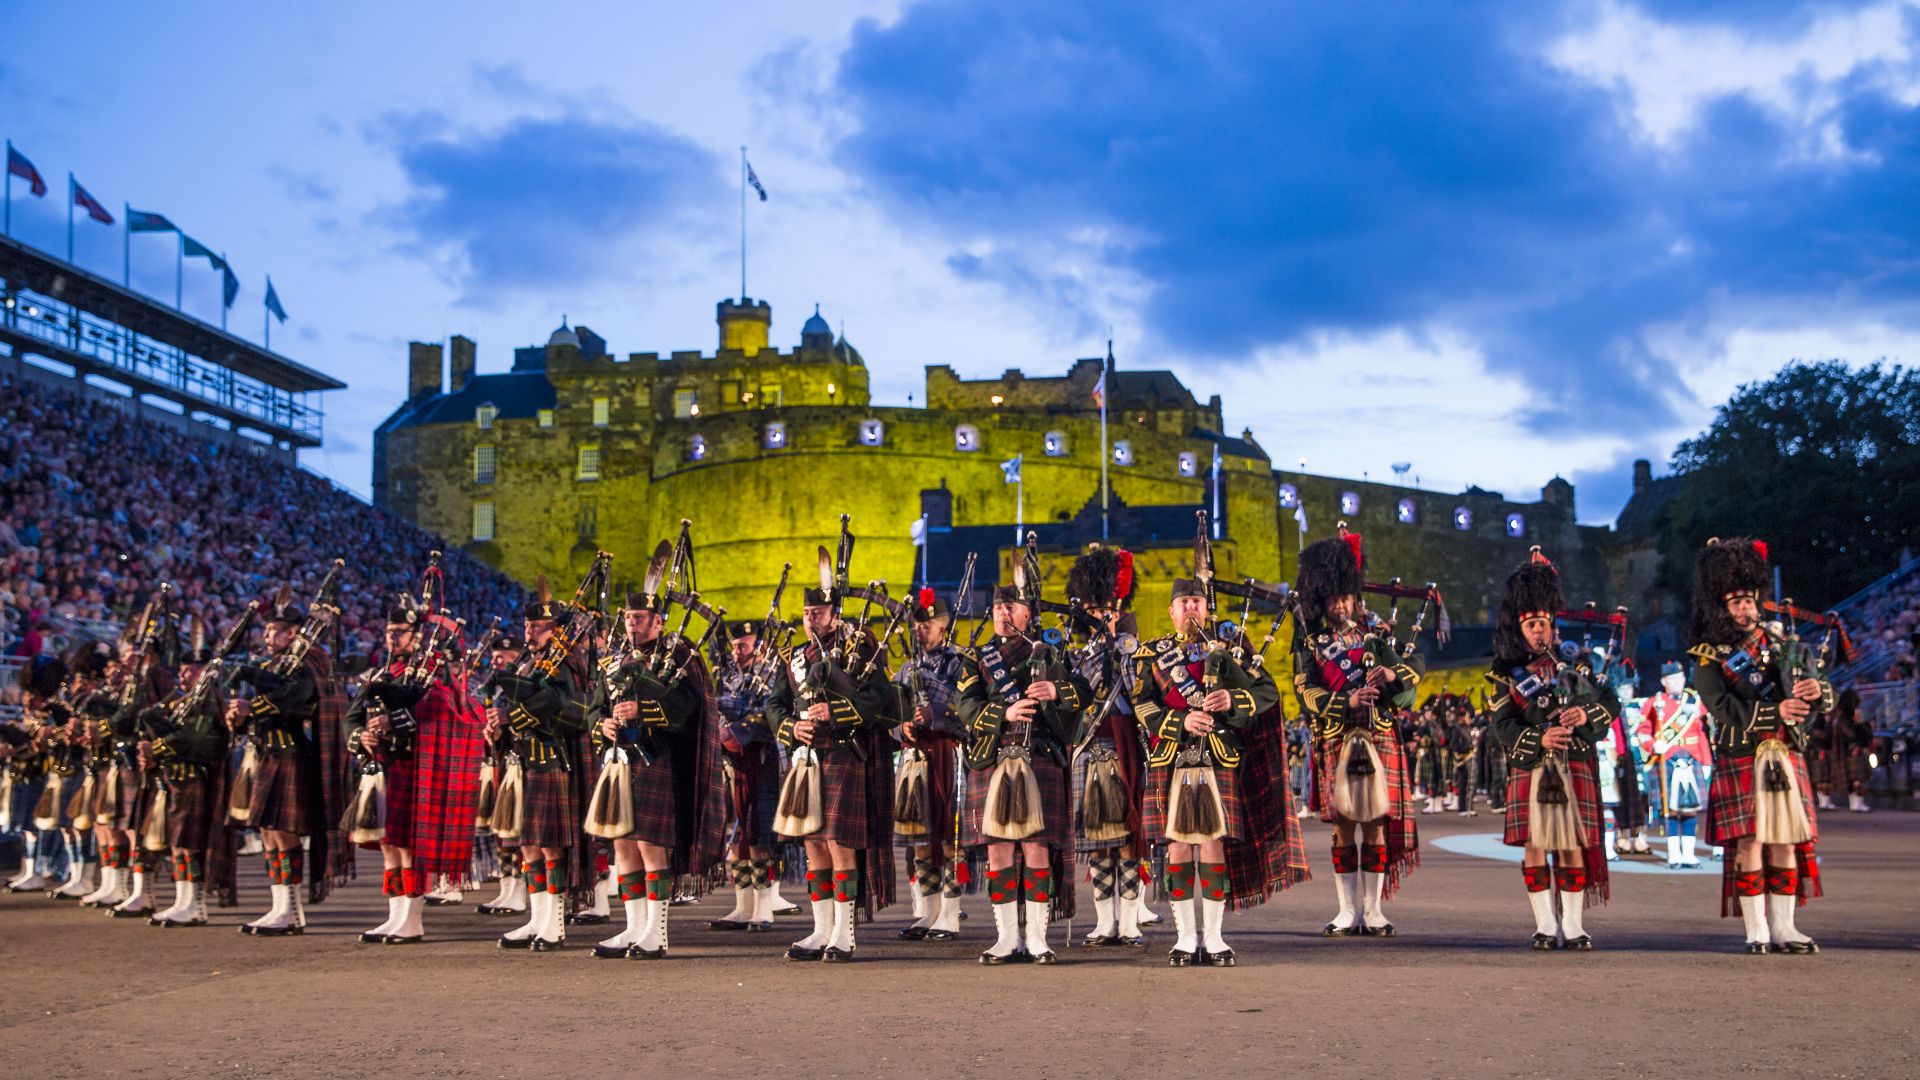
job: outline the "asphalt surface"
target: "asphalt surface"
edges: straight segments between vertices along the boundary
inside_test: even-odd
[[[569,949],[546,955],[501,951],[492,941],[515,923],[458,909],[428,909],[426,944],[363,946],[356,934],[384,918],[377,865],[313,914],[305,937],[257,941],[234,931],[266,906],[257,860],[246,859],[242,908],[216,912],[209,928],[164,930],[32,896],[0,896],[0,1077],[232,1076],[429,1077],[708,1075],[1116,1077],[1126,1075],[1263,1075],[1308,1072],[1320,1077],[1913,1076],[1920,991],[1920,814],[1822,815],[1827,897],[1801,910],[1800,925],[1823,946],[1818,956],[1744,956],[1739,920],[1719,918],[1714,874],[1619,873],[1610,905],[1586,916],[1596,952],[1535,954],[1525,946],[1532,928],[1516,864],[1423,843],[1423,864],[1387,911],[1401,931],[1395,940],[1322,939],[1318,930],[1334,909],[1324,828],[1309,825],[1315,879],[1225,927],[1241,961],[1233,970],[1164,967],[1171,926],[1152,931],[1147,951],[1063,949],[1060,965],[982,968],[975,959],[992,933],[984,899],[972,898],[960,942],[903,943],[904,903],[860,929],[859,962],[836,966],[782,962],[783,946],[809,929],[805,916],[782,919],[774,934],[717,933],[704,924],[730,906],[731,894],[673,910],[672,955],[662,962],[593,961],[586,947],[615,928],[577,927]],[[1473,852],[1472,835],[1498,831],[1497,814],[1421,818],[1424,837]]]

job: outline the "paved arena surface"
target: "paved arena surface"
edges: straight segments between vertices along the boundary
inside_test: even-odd
[[[448,909],[428,909],[429,942],[413,947],[362,946],[355,935],[384,917],[376,868],[318,910],[305,938],[256,942],[233,931],[265,905],[257,860],[247,859],[243,909],[217,912],[209,929],[162,930],[30,896],[0,896],[0,971],[6,972],[0,1077],[153,1076],[452,1077],[681,1075],[1102,1077],[1200,1074],[1366,1078],[1776,1075],[1834,1077],[1912,1077],[1920,981],[1920,814],[1822,817],[1830,897],[1804,909],[1800,923],[1824,948],[1816,957],[1740,955],[1740,922],[1717,919],[1712,875],[1618,874],[1612,904],[1587,916],[1597,952],[1536,954],[1524,947],[1532,928],[1515,865],[1429,845],[1406,894],[1388,907],[1402,934],[1393,941],[1321,939],[1318,929],[1334,908],[1323,829],[1308,832],[1317,879],[1226,925],[1242,963],[1234,970],[1164,968],[1170,930],[1152,932],[1149,952],[1071,950],[1057,967],[981,968],[974,959],[991,930],[983,901],[971,898],[962,941],[936,946],[897,941],[904,904],[861,931],[860,962],[842,967],[782,963],[779,949],[805,932],[804,917],[783,919],[775,935],[720,934],[704,928],[729,900],[674,909],[673,958],[661,963],[592,961],[583,946],[544,956],[497,950],[492,939],[514,923]],[[1422,817],[1429,838],[1493,833],[1499,817]],[[612,931],[576,927],[578,947]]]

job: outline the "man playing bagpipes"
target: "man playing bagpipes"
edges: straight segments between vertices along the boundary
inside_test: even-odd
[[[1814,712],[1831,710],[1837,702],[1820,657],[1796,638],[1786,638],[1761,622],[1761,597],[1772,581],[1765,543],[1742,538],[1708,541],[1696,560],[1691,626],[1692,683],[1712,721],[1715,766],[1709,789],[1707,823],[1709,843],[1733,847],[1733,857],[1724,861],[1721,912],[1724,918],[1737,908],[1745,924],[1747,953],[1813,953],[1818,946],[1794,925],[1796,906],[1823,893],[1815,852],[1818,822],[1805,760],[1808,721]]]
[[[98,901],[115,918],[148,918],[152,913],[153,854],[140,843],[141,826],[148,822],[161,786],[140,761],[137,746],[144,737],[139,720],[145,711],[172,697],[177,684],[178,627],[171,609],[173,587],[162,583],[144,610],[123,650],[110,686],[112,713],[106,724],[116,761],[109,791],[98,801],[96,817],[107,820],[113,830],[112,842],[103,851],[103,864],[116,868],[114,892]]]
[[[521,765],[512,731],[494,714],[489,698],[498,692],[483,679],[474,686],[476,705],[487,718],[483,728],[485,755],[483,759],[480,802],[476,810],[476,826],[492,836],[499,859],[499,891],[493,900],[476,905],[477,913],[499,917],[519,915],[528,912],[528,890],[519,850],[519,797],[523,792]],[[486,641],[488,672],[512,671],[526,652],[519,635],[501,631]]]
[[[1068,601],[1079,606],[1100,630],[1077,654],[1076,670],[1091,692],[1088,710],[1090,728],[1082,733],[1079,752],[1074,756],[1072,781],[1076,854],[1086,855],[1096,914],[1095,925],[1081,943],[1086,947],[1146,946],[1140,927],[1142,867],[1152,844],[1144,826],[1142,794],[1146,767],[1142,732],[1133,714],[1134,656],[1139,646],[1136,622],[1130,609],[1135,589],[1132,552],[1097,545],[1077,558],[1068,575]]]
[[[962,886],[958,869],[967,857],[956,841],[957,784],[965,726],[956,709],[958,686],[968,666],[968,658],[951,640],[953,610],[931,587],[916,592],[909,613],[913,644],[895,679],[907,697],[907,720],[897,729],[901,742],[901,762],[895,784],[894,827],[896,841],[910,852],[914,922],[899,933],[906,940],[953,941],[958,935]]]
[[[1819,810],[1839,810],[1832,797],[1837,790],[1846,792],[1849,812],[1870,813],[1872,809],[1865,799],[1866,786],[1873,769],[1873,752],[1876,735],[1873,724],[1859,716],[1859,692],[1850,688],[1841,692],[1834,710],[1819,714],[1810,726],[1810,765],[1813,769]]]
[[[22,721],[12,727],[10,742],[18,745],[13,760],[19,771],[11,774],[12,801],[11,827],[22,832],[25,845],[22,874],[7,885],[11,892],[36,892],[57,890],[60,871],[82,857],[68,842],[72,827],[71,805],[84,785],[83,751],[74,742],[73,712],[68,700],[72,684],[71,669],[60,656],[35,657],[21,679]]]
[[[883,648],[867,633],[865,615],[853,626],[840,617],[854,539],[843,514],[837,557],[819,548],[820,586],[804,590],[802,621],[805,643],[780,653],[765,714],[780,741],[792,750],[794,760],[782,787],[775,820],[777,834],[806,844],[808,894],[812,904],[813,932],[789,947],[788,960],[845,963],[854,959],[856,906],[863,901],[869,913],[892,902],[892,777],[889,729],[896,721],[898,697],[890,684]]]
[[[1651,773],[1657,787],[1666,838],[1668,868],[1675,869],[1700,866],[1696,853],[1698,817],[1707,805],[1707,791],[1713,761],[1704,708],[1696,691],[1686,685],[1686,670],[1678,661],[1667,661],[1662,667],[1660,679],[1661,690],[1644,701],[1635,734],[1636,741],[1645,748],[1654,763]]]
[[[388,609],[385,630],[386,663],[369,678],[345,714],[352,747],[361,764],[362,778],[345,818],[351,841],[381,850],[388,919],[359,937],[365,943],[410,944],[424,940],[422,917],[427,889],[440,873],[466,875],[471,852],[480,742],[478,721],[464,705],[465,687],[458,684],[458,623],[439,607],[444,591],[434,552],[418,601],[402,593]]]
[[[1273,892],[1308,879],[1306,857],[1287,782],[1284,723],[1279,690],[1262,664],[1266,645],[1254,650],[1244,629],[1219,634],[1214,627],[1214,571],[1205,511],[1201,511],[1194,555],[1195,578],[1173,580],[1169,613],[1174,632],[1142,643],[1134,658],[1134,714],[1151,739],[1144,795],[1144,828],[1150,838],[1168,843],[1165,894],[1170,897],[1177,933],[1168,966],[1233,966],[1237,958],[1220,933],[1228,905],[1240,912],[1262,904]],[[1286,609],[1277,593],[1265,597],[1277,607],[1266,641],[1268,645]]]
[[[638,592],[628,594],[622,611],[625,645],[599,681],[593,746],[603,754],[602,769],[588,811],[586,832],[611,840],[627,929],[597,945],[592,954],[598,958],[662,959],[669,949],[668,916],[676,881],[690,874],[704,876],[709,860],[717,859],[726,818],[719,740],[719,714],[701,647],[714,634],[722,614],[700,604],[696,595],[672,590],[690,556],[662,542]],[[688,619],[698,611],[707,616],[708,633],[699,641],[685,635]],[[679,633],[663,634],[666,618],[674,602],[686,609]],[[695,829],[702,821],[712,826],[709,836],[696,840]]]
[[[284,586],[262,614],[264,658],[235,666],[227,682],[251,692],[235,698],[226,705],[226,725],[247,743],[228,807],[232,825],[260,829],[271,898],[270,911],[240,928],[242,933],[268,938],[303,933],[309,857],[316,886],[311,899],[323,898],[334,879],[334,841],[345,842],[337,827],[344,801],[341,781],[326,783],[328,771],[345,769],[339,731],[344,710],[333,675],[331,658],[321,642],[333,626],[342,561],[336,560],[317,592],[310,611],[294,603],[290,586]]]
[[[1608,890],[1596,746],[1619,713],[1617,697],[1590,669],[1590,653],[1574,643],[1560,641],[1557,625],[1564,604],[1558,571],[1535,546],[1528,560],[1508,576],[1494,631],[1494,663],[1487,677],[1499,694],[1492,722],[1510,764],[1503,842],[1523,848],[1523,875],[1536,923],[1532,948],[1590,951],[1593,943],[1582,927],[1584,906],[1605,901]],[[1557,919],[1553,889],[1558,886]],[[1549,854],[1558,865],[1549,870]]]
[[[523,613],[522,629],[527,652],[515,670],[491,674],[489,684],[500,692],[491,708],[492,719],[513,733],[522,771],[519,790],[510,795],[504,784],[499,799],[517,803],[521,859],[528,888],[528,922],[498,938],[500,948],[541,952],[564,947],[567,895],[587,892],[595,875],[584,824],[591,787],[591,749],[588,737],[595,686],[594,664],[588,653],[596,630],[612,557],[600,552],[569,605],[554,601],[543,575]]]
[[[227,828],[229,736],[223,713],[224,684],[216,661],[224,651],[238,651],[258,608],[250,604],[219,648],[206,643],[204,625],[193,616],[188,645],[182,654],[181,684],[186,690],[179,698],[151,710],[143,720],[146,736],[138,746],[144,766],[157,771],[167,791],[163,845],[171,852],[175,894],[174,904],[150,917],[150,925],[165,927],[204,926],[207,922],[207,891],[213,889],[220,907],[236,904],[236,836]]]
[[[775,888],[774,846],[777,842],[773,829],[781,777],[779,749],[765,716],[771,678],[764,625],[743,619],[729,627],[729,640],[715,652],[720,659],[713,675],[731,796],[731,830],[730,868],[735,894],[735,908],[708,924],[714,930],[769,932],[773,927]],[[778,597],[784,590],[784,574],[767,625],[778,627]]]
[[[111,765],[111,751],[106,739],[99,738],[99,714],[110,707],[103,683],[110,647],[102,643],[82,643],[69,650],[67,661],[70,674],[62,695],[67,716],[65,740],[71,748],[71,765],[79,782],[68,796],[64,814],[68,860],[66,879],[51,890],[51,898],[79,900],[97,891],[92,875],[100,860],[100,838],[95,819],[97,789],[104,770]]]
[[[1380,908],[1418,861],[1418,839],[1404,754],[1395,730],[1395,711],[1411,707],[1421,678],[1412,658],[1393,646],[1392,629],[1365,609],[1361,537],[1341,527],[1341,537],[1314,542],[1301,552],[1295,594],[1299,601],[1293,643],[1294,686],[1314,732],[1314,805],[1321,820],[1333,826],[1332,858],[1339,908],[1323,934],[1394,936],[1395,930]],[[1428,802],[1432,807],[1445,780],[1436,768]],[[1435,744],[1428,752],[1436,760],[1444,747]],[[1428,707],[1446,714],[1444,701]]]

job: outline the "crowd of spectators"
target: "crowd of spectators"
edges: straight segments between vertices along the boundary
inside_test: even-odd
[[[1859,682],[1911,682],[1920,676],[1920,568],[1914,568],[1870,592],[1842,613],[1859,648],[1872,657],[1872,663],[1857,673]]]
[[[0,373],[0,640],[10,655],[31,656],[55,647],[55,636],[74,619],[123,621],[143,607],[160,582],[174,585],[182,611],[204,619],[212,638],[252,599],[267,600],[287,581],[304,605],[335,557],[346,558],[340,619],[348,655],[364,655],[377,642],[386,607],[399,591],[416,592],[430,550],[441,549],[451,608],[474,624],[513,614],[523,593],[513,581],[426,532],[273,455],[217,442],[138,417],[122,406],[33,380]]]

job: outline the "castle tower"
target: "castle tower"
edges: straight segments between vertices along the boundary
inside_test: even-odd
[[[717,304],[717,320],[719,328],[719,350],[724,351],[739,351],[748,358],[768,347],[771,318],[770,305],[764,300],[757,301],[743,296],[738,302],[723,300]]]

